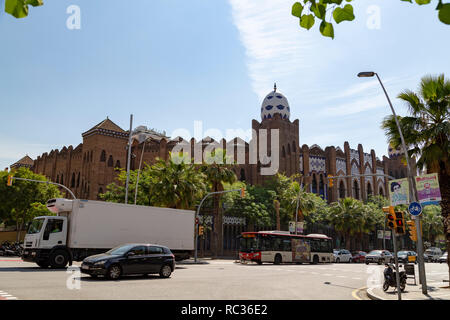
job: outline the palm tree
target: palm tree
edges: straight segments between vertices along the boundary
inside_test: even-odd
[[[404,117],[398,117],[399,121],[405,140],[406,145],[409,146],[408,155],[418,157],[417,166],[421,169],[426,168],[428,173],[438,173],[442,200],[440,205],[442,209],[443,231],[446,237],[447,243],[447,249],[450,254],[450,164],[449,160],[450,148],[450,81],[442,75],[436,76],[426,76],[422,78],[417,94],[407,89],[397,97],[406,102],[409,110],[410,116]],[[388,116],[383,121],[382,126],[388,138],[395,148],[401,145],[400,138],[393,116]],[[450,272],[450,257],[447,261],[449,266],[449,274]]]
[[[422,214],[424,219],[422,219],[423,225],[424,239],[426,239],[433,245],[437,236],[442,235],[442,221],[440,213],[441,209],[437,206],[433,205],[425,207]]]
[[[237,179],[235,174],[231,169],[231,165],[227,164],[227,159],[225,151],[222,149],[215,149],[207,155],[206,163],[200,167],[200,171],[205,175],[207,181],[210,185],[211,192],[224,191],[224,183],[233,184]],[[217,257],[220,247],[220,252],[222,252],[223,245],[222,222],[222,213],[219,206],[220,193],[213,196],[213,211],[214,223],[212,243],[214,257]]]
[[[329,209],[328,220],[334,227],[336,231],[340,232],[344,237],[346,245],[346,249],[350,249],[350,237],[363,231],[362,225],[364,220],[363,210],[364,212],[363,206],[361,202],[355,199],[351,198],[345,198],[331,204]]]
[[[148,169],[151,177],[150,187],[151,203],[153,205],[172,208],[183,209],[193,209],[198,200],[202,197],[206,190],[205,176],[201,173],[197,171],[194,165],[183,162],[173,161],[172,155],[169,160],[158,159],[156,163]]]

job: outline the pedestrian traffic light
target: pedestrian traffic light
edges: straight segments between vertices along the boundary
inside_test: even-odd
[[[201,236],[204,234],[204,227],[200,225],[199,228],[198,235]]]
[[[333,176],[332,175],[328,175],[329,182],[329,186],[330,188],[333,187]]]
[[[8,175],[7,180],[7,186],[12,186],[13,178],[13,176]]]
[[[246,188],[242,187],[240,193],[241,198],[244,198],[245,196],[245,189]]]
[[[396,230],[396,220],[394,208],[393,206],[388,206],[390,207],[383,207],[383,212],[387,213],[387,224],[390,229],[395,230]]]
[[[405,226],[404,213],[401,211],[396,211],[395,214],[395,222],[396,226],[395,230],[397,234],[401,235],[405,234]]]
[[[417,240],[417,232],[416,228],[415,221],[407,221],[407,223],[409,231],[409,236],[411,240],[416,242]]]

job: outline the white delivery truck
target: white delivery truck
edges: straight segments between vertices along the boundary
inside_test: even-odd
[[[147,243],[163,245],[171,249],[177,260],[188,258],[194,249],[194,211],[155,207],[123,204],[99,201],[83,200],[76,199],[72,200],[59,198],[48,200],[47,208],[58,215],[36,217],[29,225],[24,241],[24,248],[22,257],[24,261],[35,262],[42,267],[64,268],[69,262],[70,266],[73,261],[81,261],[88,256],[105,252],[119,245],[130,243]]]

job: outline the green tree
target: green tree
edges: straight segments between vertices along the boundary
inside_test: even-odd
[[[443,231],[446,237],[447,245],[447,249],[450,253],[450,163],[449,159],[450,149],[450,81],[443,74],[438,76],[426,76],[422,78],[419,89],[417,93],[410,90],[403,91],[398,97],[405,102],[409,110],[410,116],[402,117],[398,117],[399,123],[404,136],[405,142],[408,147],[408,153],[410,157],[414,156],[418,158],[417,165],[420,169],[426,168],[428,173],[438,173],[441,194],[442,200],[440,204],[442,209]],[[393,116],[389,116],[384,119],[381,126],[385,131],[386,135],[395,149],[402,144],[400,138]],[[448,262],[450,274],[450,258]]]
[[[358,200],[351,198],[345,198],[331,204],[329,209],[328,220],[332,226],[334,226],[335,230],[343,235],[345,240],[346,248],[350,250],[350,241],[351,237],[365,231],[366,227],[364,224],[364,219],[368,216],[364,214],[365,212],[362,202]]]
[[[224,183],[233,184],[237,179],[235,174],[232,170],[232,167],[227,158],[225,150],[218,148],[206,154],[205,164],[200,167],[200,171],[204,174],[209,185],[211,192],[217,192],[224,191]],[[220,194],[213,194],[213,211],[214,223],[212,245],[214,257],[217,257],[220,248],[222,248],[222,226],[223,214],[220,208]]]
[[[19,178],[24,178],[42,181],[48,181],[43,175],[33,173],[29,168],[20,168],[16,170],[13,170],[9,173],[5,171],[0,172],[0,219],[7,225],[15,225],[17,230],[19,231],[17,241],[20,237],[20,232],[23,228],[25,224],[31,220],[37,212],[43,211],[36,211],[36,203],[45,204],[49,199],[53,198],[62,197],[56,185],[28,181],[14,180],[12,186],[7,186],[7,178],[9,174]],[[41,205],[40,209],[44,209]]]
[[[34,7],[41,6],[44,4],[42,0],[5,0],[5,12],[10,14],[16,18],[23,18],[27,16],[28,16],[29,7],[28,6],[30,5]]]
[[[314,26],[316,19],[320,22],[319,30],[323,36],[334,39],[334,30],[333,21],[337,24],[346,21],[353,21],[355,18],[353,6],[349,3],[353,0],[302,0],[293,4],[291,14],[299,19],[299,26],[308,30]],[[445,3],[441,0],[439,0],[436,10],[438,10],[438,17],[441,22],[446,24],[450,24],[450,3]],[[429,4],[432,0],[414,0],[419,5],[424,5]],[[412,0],[400,0],[405,1],[412,3]]]
[[[440,206],[434,205],[428,205],[423,208],[422,219],[422,224],[423,238],[428,241],[433,245],[435,245],[435,241],[437,236],[443,235],[442,221],[441,210]]]

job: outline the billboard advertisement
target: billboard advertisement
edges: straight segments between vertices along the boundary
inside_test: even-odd
[[[416,177],[415,176],[416,182],[416,187],[418,195],[418,200],[421,204],[425,205],[430,204],[436,204],[441,200],[441,196],[439,186],[438,177],[437,173],[431,173],[433,174],[428,174]]]
[[[409,186],[408,179],[404,178],[405,179],[401,179],[393,180],[389,181],[389,190],[390,196],[391,206],[395,206],[403,204],[409,204]]]

